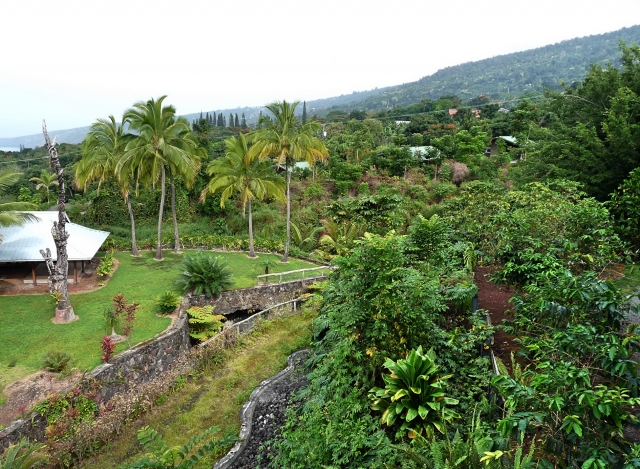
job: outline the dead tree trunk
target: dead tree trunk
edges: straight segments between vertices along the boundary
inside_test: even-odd
[[[50,160],[53,170],[56,174],[59,185],[58,198],[58,222],[54,222],[51,232],[56,246],[57,260],[54,268],[50,273],[50,277],[51,287],[57,296],[58,301],[55,314],[54,323],[67,323],[77,319],[69,299],[68,290],[68,263],[67,244],[69,235],[66,231],[66,227],[67,218],[65,208],[65,191],[63,174],[63,170],[60,164],[55,141],[51,142],[46,127],[46,122],[43,120],[43,132],[47,148],[49,152]]]

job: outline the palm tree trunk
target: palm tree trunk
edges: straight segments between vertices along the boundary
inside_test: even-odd
[[[177,255],[181,253],[181,249],[179,237],[179,233],[177,219],[176,206],[175,183],[173,173],[170,169],[169,173],[170,177],[171,189],[171,205],[173,222],[174,232],[174,251]]]
[[[252,218],[252,210],[251,199],[248,200],[249,226],[249,257],[253,258],[256,257],[254,245],[253,229]]]
[[[139,255],[136,238],[135,223],[134,216],[130,199],[129,194],[125,195],[125,200],[129,213],[131,225],[132,249],[132,255],[138,257]]]
[[[291,175],[289,169],[289,158],[287,157],[285,161],[286,179],[286,235],[285,252],[281,262],[288,262],[289,253],[290,245],[290,234],[291,230],[290,221],[290,179]]]
[[[157,250],[155,258],[157,260],[163,260],[162,253],[162,227],[163,215],[165,196],[166,195],[165,180],[166,178],[164,165],[162,165],[161,170],[161,197],[159,209],[158,224],[158,233]]]

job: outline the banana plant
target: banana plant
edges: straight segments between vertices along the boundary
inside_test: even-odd
[[[383,366],[391,372],[382,376],[385,382],[385,389],[375,387],[369,391],[369,397],[372,401],[371,408],[383,412],[381,419],[382,423],[390,427],[394,425],[397,420],[402,422],[398,433],[407,432],[409,438],[413,438],[424,433],[430,440],[434,433],[434,428],[440,432],[444,432],[445,424],[455,418],[459,417],[457,413],[445,406],[458,404],[458,400],[446,396],[444,390],[445,381],[453,375],[440,376],[440,367],[436,363],[436,354],[431,348],[425,355],[421,346],[416,350],[412,350],[405,359],[394,361],[388,358]]]

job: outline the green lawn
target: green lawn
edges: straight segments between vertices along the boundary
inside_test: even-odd
[[[174,281],[180,271],[183,255],[176,255],[169,251],[164,252],[165,260],[161,262],[153,260],[154,252],[146,251],[137,259],[126,253],[115,253],[120,265],[105,287],[94,292],[72,295],[71,301],[79,320],[66,325],[55,325],[50,321],[54,314],[54,305],[49,295],[0,296],[0,392],[7,384],[42,368],[42,358],[47,350],[64,350],[72,356],[71,366],[84,370],[89,370],[101,363],[100,342],[106,331],[103,316],[104,308],[110,306],[113,295],[123,293],[128,301],[140,303],[133,334],[133,342],[138,343],[154,336],[168,327],[170,319],[156,316],[156,302],[161,293],[173,289]],[[258,259],[249,259],[245,253],[225,253],[215,253],[227,260],[233,273],[234,288],[254,287],[256,275],[264,272],[259,263],[268,258],[279,260],[279,255],[261,254]],[[270,268],[270,272],[285,271],[311,267],[308,263],[292,259],[288,264],[278,263]],[[119,344],[117,352],[125,350],[126,344]],[[15,366],[7,366],[13,362]]]

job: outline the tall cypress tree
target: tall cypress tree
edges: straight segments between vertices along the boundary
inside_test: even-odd
[[[237,112],[235,115],[234,126],[235,127],[237,128],[240,127],[240,124]]]
[[[224,115],[222,120],[223,124],[222,126],[225,127],[227,126],[226,116],[225,118]]]
[[[216,113],[214,110],[212,121],[213,125],[213,126],[217,126]]]
[[[234,124],[233,116],[230,112],[229,119],[228,123],[230,128],[233,128]]]
[[[307,114],[306,105],[306,101],[304,101],[303,104],[302,121],[303,124],[305,124],[307,120]]]
[[[241,128],[243,129],[247,129],[247,127],[245,115],[246,114],[242,113],[241,122]]]

